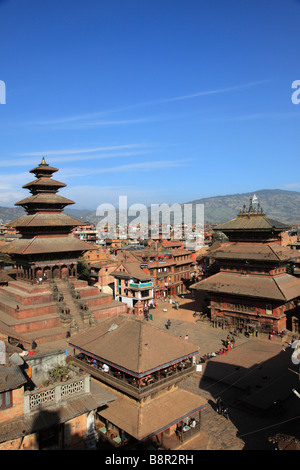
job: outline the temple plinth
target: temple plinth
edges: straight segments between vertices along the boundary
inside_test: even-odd
[[[34,174],[36,179],[24,185],[23,188],[28,189],[32,195],[14,204],[18,206],[22,206],[27,213],[8,225],[14,227],[21,234],[21,238],[14,241],[1,250],[10,255],[17,268],[17,279],[26,280],[32,282],[54,278],[77,277],[77,261],[84,251],[95,249],[95,246],[77,239],[70,234],[73,228],[83,223],[63,213],[65,207],[75,202],[57,194],[58,190],[67,185],[53,179],[52,175],[59,170],[48,165],[43,157],[42,162],[29,172]]]

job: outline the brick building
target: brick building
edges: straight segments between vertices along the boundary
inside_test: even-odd
[[[24,351],[16,348],[14,353],[7,359],[6,363],[0,365],[0,450],[45,450],[82,449],[95,448],[97,442],[94,429],[94,418],[96,411],[104,407],[111,401],[117,399],[114,395],[105,389],[98,383],[91,381],[88,374],[79,373],[66,366],[65,352],[58,351],[47,354],[36,353],[32,356],[24,356]],[[61,380],[51,380],[47,386],[40,379],[40,372],[47,370],[67,370],[67,375]],[[8,344],[6,348],[12,348]]]
[[[153,280],[147,269],[142,269],[139,262],[129,262],[121,262],[115,270],[111,273],[114,277],[114,292],[115,300],[118,300],[127,304],[129,308],[134,308],[138,302],[145,306],[153,300]]]
[[[153,281],[153,290],[154,299],[163,299],[168,297],[186,293],[195,272],[195,262],[191,251],[183,249],[178,249],[177,244],[175,248],[170,250],[161,246],[156,248],[148,247],[143,249],[118,251],[118,259],[125,259],[140,263],[140,267],[149,274]]]

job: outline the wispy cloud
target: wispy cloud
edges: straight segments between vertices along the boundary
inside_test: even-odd
[[[55,157],[55,165],[59,162],[69,162],[106,159],[118,157],[132,157],[149,153],[149,144],[127,144],[121,145],[86,148],[81,149],[76,148],[49,150],[44,149],[39,151],[28,152],[21,154],[17,154],[18,159],[14,157],[10,159],[0,159],[0,167],[24,166],[29,165],[37,165],[37,157],[41,159],[44,155],[48,164],[52,156]]]
[[[211,118],[204,119],[206,121],[210,120],[213,121],[220,121],[225,122],[244,121],[259,120],[274,119],[287,119],[300,117],[300,114],[295,112],[263,112],[261,113],[255,113],[242,115],[230,116],[218,116]]]
[[[21,172],[22,173],[6,174],[8,175],[2,174],[0,176],[0,206],[9,204],[11,207],[17,201],[23,198],[26,191],[22,189],[22,186],[28,177],[27,173]]]
[[[99,115],[94,114],[93,119],[87,115],[78,116],[74,116],[49,120],[42,120],[33,122],[30,124],[41,125],[41,126],[48,125],[52,125],[57,126],[58,124],[60,128],[76,129],[80,128],[80,129],[97,127],[122,126],[152,122],[163,119],[156,117],[152,117],[125,119],[99,120]]]
[[[101,151],[114,150],[118,150],[132,148],[139,148],[144,147],[144,144],[139,144],[136,143],[132,144],[117,145],[109,146],[105,146],[88,148],[78,149],[79,148],[63,149],[49,150],[47,151],[43,150],[44,153],[48,155],[68,155],[70,154],[75,155],[73,154],[91,153]],[[37,152],[36,150],[35,152],[23,153],[18,155],[36,156],[40,156],[41,155],[41,151]]]
[[[193,160],[186,159],[184,160],[162,160],[158,161],[138,162],[127,164],[110,167],[93,168],[95,167],[80,169],[82,168],[69,168],[64,171],[62,170],[61,172],[65,178],[69,178],[81,176],[86,177],[84,176],[99,174],[111,173],[141,171],[150,171],[156,169],[174,168],[175,167],[185,166],[189,162]]]
[[[260,80],[232,86],[200,91],[194,93],[181,95],[173,97],[162,98],[136,103],[113,109],[96,112],[70,116],[60,117],[51,119],[39,120],[34,121],[26,124],[33,124],[43,126],[56,126],[72,128],[88,128],[106,126],[121,126],[134,124],[138,124],[173,118],[175,115],[165,116],[158,116],[142,117],[127,119],[98,119],[109,114],[118,113],[136,108],[172,102],[188,100],[211,95],[222,94],[241,90],[258,86],[269,82],[269,80]]]
[[[156,100],[146,102],[135,105],[136,106],[140,106],[144,105],[164,103],[178,101],[187,100],[204,96],[227,93],[233,91],[237,91],[243,89],[252,87],[267,83],[270,81],[268,80],[260,80],[262,81],[257,81],[223,88],[218,88],[210,90],[202,91],[190,94],[187,94],[171,98],[167,98]]]

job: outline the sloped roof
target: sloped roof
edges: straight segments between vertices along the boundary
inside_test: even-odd
[[[44,203],[53,204],[63,204],[65,205],[74,204],[75,202],[71,200],[54,193],[38,193],[38,194],[30,196],[22,200],[15,203],[15,205],[23,205],[33,203],[39,203],[46,204]]]
[[[26,214],[15,220],[6,225],[9,227],[27,227],[58,226],[64,226],[75,227],[79,225],[84,225],[79,221],[71,217],[66,214],[60,212],[42,213],[37,212],[37,213],[30,215]]]
[[[111,273],[111,275],[121,276],[122,277],[132,277],[141,280],[148,280],[152,278],[153,277],[149,274],[145,273],[141,267],[140,268],[141,262],[137,262],[131,261],[129,262],[121,262],[118,266],[116,270]],[[120,269],[121,267],[125,269],[125,271],[124,271]]]
[[[300,279],[288,274],[283,274],[274,276],[250,275],[236,274],[232,273],[220,272],[216,274],[200,281],[190,286],[190,289],[210,292],[245,296],[276,300],[285,302],[297,298],[300,294]]]
[[[32,239],[22,238],[15,240],[1,247],[0,252],[10,254],[20,254],[27,255],[34,254],[51,253],[68,252],[72,251],[77,252],[81,252],[91,250],[96,250],[98,247],[92,244],[80,240],[73,236],[57,237],[51,236],[53,237],[33,237]]]
[[[209,257],[216,259],[238,259],[253,260],[272,261],[277,262],[282,261],[284,262],[296,257],[295,251],[290,248],[277,244],[265,244],[259,243],[255,244],[237,243],[229,243],[214,248],[212,246],[208,253]]]
[[[70,345],[81,350],[86,353],[98,358],[108,364],[137,376],[142,376],[155,370],[159,370],[169,364],[178,362],[184,358],[193,356],[199,353],[199,347],[160,329],[153,326],[147,322],[137,319],[133,319],[126,316],[119,315],[101,321],[96,327],[91,328],[86,332],[77,335],[73,338],[69,340]]]
[[[106,419],[138,440],[142,440],[159,433],[168,428],[172,425],[206,407],[206,399],[182,389],[175,389],[159,395],[147,403],[143,404],[135,400],[129,399],[125,397],[118,397],[118,399],[108,405],[105,409],[100,411],[99,414]]]
[[[263,214],[251,213],[247,213],[245,214],[240,214],[235,218],[222,224],[218,225],[214,227],[214,231],[225,231],[223,232],[234,230],[244,231],[245,230],[256,230],[254,231],[261,230],[266,231],[275,230],[288,230],[290,227],[282,223],[267,217]]]
[[[203,246],[203,247],[196,251],[196,260],[201,260],[201,259],[209,254],[209,248],[211,248],[207,246]]]
[[[166,253],[162,253],[161,251],[157,250],[154,248],[149,246],[142,249],[137,250],[133,250],[134,255],[139,258],[150,257],[165,257],[166,255]]]
[[[0,392],[2,392],[15,389],[23,385],[27,380],[19,366],[6,364],[8,365],[0,365]]]
[[[53,173],[58,171],[58,169],[54,167],[49,166],[45,161],[43,157],[43,159],[42,162],[36,167],[28,171],[31,173],[37,173],[42,172]]]
[[[23,436],[23,430],[27,435],[60,423],[64,423],[77,416],[83,415],[106,405],[110,402],[116,399],[116,396],[98,383],[91,380],[90,385],[91,388],[90,393],[85,393],[78,395],[74,394],[73,399],[69,397],[62,402],[59,402],[52,405],[47,404],[44,408],[38,409],[22,415],[22,416],[2,422],[0,428],[0,442],[16,439]]]
[[[52,179],[52,178],[41,177],[26,184],[21,187],[25,188],[29,188],[33,186],[47,186],[60,187],[64,187],[67,185],[66,184]]]

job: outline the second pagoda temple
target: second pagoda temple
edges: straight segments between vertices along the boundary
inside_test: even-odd
[[[27,213],[8,225],[16,229],[22,237],[8,244],[1,251],[10,255],[17,269],[16,278],[33,282],[47,279],[73,277],[77,277],[77,265],[78,259],[84,251],[95,249],[95,245],[84,242],[70,235],[73,228],[83,223],[63,213],[64,208],[75,202],[57,194],[60,189],[67,186],[63,183],[55,180],[51,176],[59,170],[48,165],[43,157],[42,162],[36,167],[29,171],[37,178],[22,187],[28,189],[32,195],[14,204],[18,206],[22,206]]]
[[[300,279],[290,274],[289,266],[295,256],[294,251],[281,245],[281,234],[291,228],[286,225],[267,217],[260,207],[254,208],[250,202],[249,209],[243,208],[236,218],[217,226],[214,230],[225,234],[228,239],[226,243],[218,243],[209,250],[209,257],[219,264],[219,272],[194,284],[190,288],[195,294],[196,299],[205,293],[209,300],[210,318],[212,323],[248,332],[276,333],[288,329],[292,331],[299,331]]]

